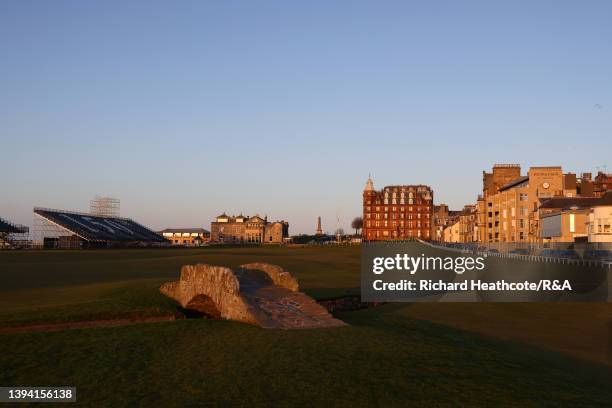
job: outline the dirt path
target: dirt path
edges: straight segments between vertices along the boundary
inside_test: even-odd
[[[152,323],[177,320],[175,316],[161,316],[157,317],[149,317],[137,319],[124,318],[120,319],[97,320],[87,321],[48,323],[7,327],[0,327],[0,334],[24,333],[37,332],[48,332],[72,329],[78,329],[102,327],[110,327],[121,326],[145,323]]]

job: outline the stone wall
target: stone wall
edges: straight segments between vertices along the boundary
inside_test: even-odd
[[[240,284],[233,271],[229,268],[204,264],[186,265],[181,268],[180,281],[165,283],[160,288],[160,292],[178,302],[184,308],[189,308],[191,302],[198,297],[205,296],[211,299],[222,318],[249,323],[256,323],[247,304],[240,294]],[[204,312],[206,310],[197,310]]]
[[[283,287],[295,292],[299,291],[299,285],[297,280],[288,272],[283,270],[280,266],[263,263],[252,263],[248,264],[241,265],[241,269],[258,270],[265,272],[270,278],[275,285]]]

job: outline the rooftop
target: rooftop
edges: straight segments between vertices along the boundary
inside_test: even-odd
[[[599,204],[597,203],[603,199],[592,197],[553,197],[555,198],[548,199],[541,204],[539,208],[548,209],[561,209],[574,207],[581,208],[587,208]]]
[[[206,234],[210,232],[202,228],[168,228],[158,232],[161,233],[202,233]]]
[[[500,188],[499,191],[504,191],[517,186],[529,180],[529,176],[522,176],[505,185]]]

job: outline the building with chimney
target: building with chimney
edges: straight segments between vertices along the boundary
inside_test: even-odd
[[[561,166],[530,167],[526,175],[522,176],[520,166],[516,164],[495,164],[491,172],[483,172],[483,193],[478,198],[476,206],[476,234],[479,242],[487,243],[498,242],[530,242],[535,243],[549,240],[553,242],[556,238],[546,236],[552,230],[542,225],[545,217],[547,225],[558,218],[551,218],[546,205],[541,212],[540,207],[547,201],[553,199],[574,199],[603,197],[608,186],[606,175],[602,173],[598,174],[597,181],[591,180],[590,173],[585,173],[579,178],[573,173],[563,173]],[[581,211],[574,210],[572,217],[567,213],[568,220],[579,219],[580,227],[572,228],[572,237],[586,238],[586,232],[583,228],[587,210],[583,207]],[[569,227],[567,234],[560,239],[568,239]]]
[[[560,166],[540,167],[531,167],[525,177],[520,175],[520,166],[516,164],[495,164],[491,173],[483,172],[483,195],[478,197],[477,206],[477,233],[480,242],[539,242],[538,233],[539,226],[538,210],[540,203],[544,200],[557,196],[576,195],[576,183],[567,182]]]
[[[373,179],[368,178],[363,193],[363,224],[362,235],[363,239],[368,241],[387,240],[401,240],[414,238],[429,240],[433,238],[433,192],[430,186],[422,185],[397,185],[387,186],[378,191],[374,189]]]
[[[432,239],[438,241],[445,241],[444,236],[444,232],[445,228],[455,223],[458,219],[462,211],[455,211],[449,209],[448,205],[444,204],[434,205],[433,223],[434,221],[433,234]]]
[[[477,229],[477,212],[476,205],[465,205],[462,211],[455,212],[458,214],[448,218],[448,222],[443,229],[441,241],[455,243],[466,243],[477,242],[478,238]]]
[[[235,244],[282,244],[289,236],[289,223],[285,221],[268,222],[267,217],[262,218],[257,215],[251,217],[242,215],[234,216],[229,216],[224,213],[216,217],[215,221],[211,222],[211,241],[216,243]]]

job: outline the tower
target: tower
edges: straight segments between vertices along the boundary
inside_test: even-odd
[[[317,221],[316,235],[323,235],[321,224],[321,218],[322,217],[318,216]]]
[[[371,209],[371,205],[375,203],[376,197],[376,192],[374,189],[374,184],[370,174],[365,185],[363,192],[363,217],[364,223],[362,229],[362,237],[365,239],[372,239],[370,231],[370,223],[369,214]]]

